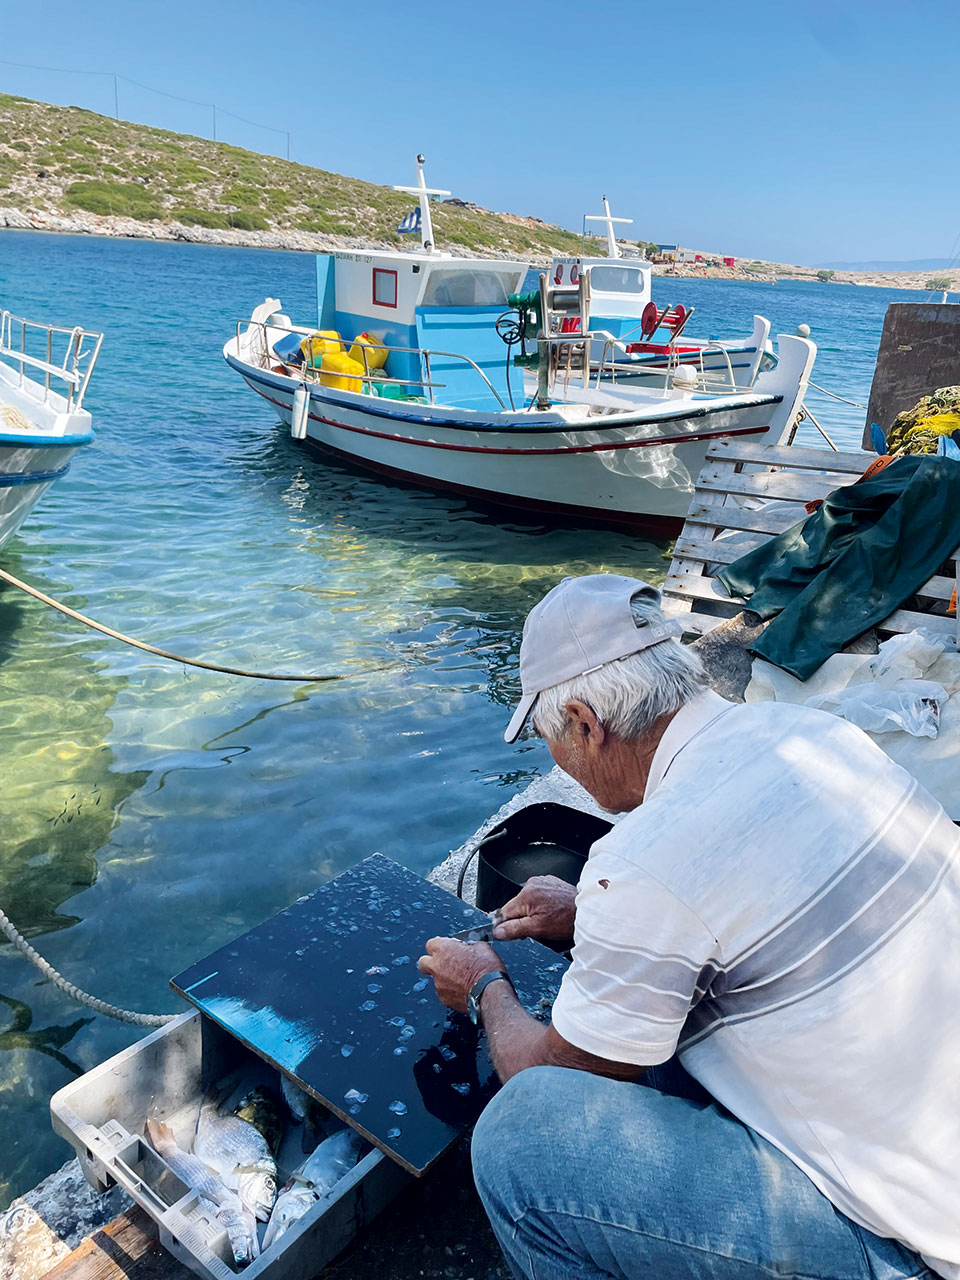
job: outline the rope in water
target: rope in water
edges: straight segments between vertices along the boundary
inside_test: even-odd
[[[211,671],[257,679],[310,683],[334,681],[348,678],[347,673],[312,675],[264,673],[211,663],[182,656],[135,639],[111,628],[63,604],[0,568],[0,578],[49,606],[95,630],[127,644],[171,661]],[[49,981],[74,1000],[96,1012],[123,1022],[146,1027],[160,1027],[178,1015],[145,1014],[124,1009],[94,997],[66,979],[36,951],[16,928],[5,913],[0,908],[0,928],[9,940]]]
[[[159,648],[115,630],[63,604],[10,574],[0,568],[0,579],[18,588],[47,605],[103,634],[144,651],[181,664],[221,673],[255,679],[307,683],[330,682],[349,678],[349,673],[317,674],[286,674],[268,673],[215,664],[187,657]]]
[[[818,391],[834,399],[862,410],[866,410],[867,406],[853,401],[841,396],[810,381],[808,385]]]
[[[63,992],[79,1003],[97,1012],[122,1022],[148,1027],[159,1027],[173,1020],[177,1014],[161,1015],[145,1014],[124,1009],[96,998],[67,980],[37,952],[16,928],[0,908],[0,928],[14,946],[49,980]]]

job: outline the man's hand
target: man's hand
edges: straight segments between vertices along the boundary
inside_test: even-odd
[[[467,943],[453,938],[435,937],[426,942],[427,953],[418,960],[418,970],[434,979],[437,996],[445,1006],[466,1014],[468,995],[478,980],[487,972],[503,969],[503,964],[494,949],[486,943]]]
[[[521,891],[501,909],[502,922],[494,929],[494,938],[502,941],[524,938],[530,938],[547,941],[568,941],[574,937],[574,928],[576,888],[555,876],[534,876],[528,880]]]

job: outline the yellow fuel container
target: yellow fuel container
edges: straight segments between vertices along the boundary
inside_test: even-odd
[[[347,353],[340,351],[327,351],[322,357],[320,384],[327,387],[360,393],[363,387],[364,365],[352,359]]]
[[[311,367],[321,368],[323,356],[328,353],[343,353],[344,347],[339,332],[332,330],[325,331],[321,330],[302,340],[300,345],[306,363]]]
[[[366,366],[370,372],[383,367],[386,363],[389,353],[388,348],[380,343],[376,336],[363,332],[356,337],[348,353],[350,357],[362,366],[364,365],[364,351],[366,355]],[[358,345],[360,343],[365,344],[363,348]]]

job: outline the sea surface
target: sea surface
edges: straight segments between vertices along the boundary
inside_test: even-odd
[[[669,545],[627,535],[499,519],[454,497],[387,483],[305,452],[221,359],[221,345],[264,296],[279,297],[288,313],[309,322],[314,313],[312,256],[4,231],[0,236],[0,305],[32,318],[104,330],[104,348],[87,400],[99,434],[0,555],[4,569],[116,628],[180,653],[257,670],[345,674],[341,682],[277,684],[191,670],[114,643],[7,587],[0,591],[0,904],[43,954],[73,981],[106,1000],[153,1013],[179,1010],[168,978],[375,850],[424,874],[551,761],[539,741],[506,746],[501,735],[518,690],[517,654],[524,614],[561,576],[606,570],[662,581],[669,562]],[[0,1208],[71,1154],[49,1128],[51,1092],[142,1034],[77,1007],[6,946],[0,962]],[[749,332],[755,310],[789,334],[805,321],[820,347],[814,380],[865,404],[886,305],[923,295],[854,287],[657,279],[654,298],[696,306],[690,332],[729,336]],[[841,445],[858,445],[863,411],[811,394],[813,410]]]

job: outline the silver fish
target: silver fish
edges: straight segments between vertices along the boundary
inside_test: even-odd
[[[267,1249],[278,1240],[327,1192],[356,1164],[362,1142],[360,1136],[351,1129],[342,1129],[321,1142],[309,1158],[301,1164],[279,1196],[264,1235],[263,1248]]]
[[[257,1258],[260,1252],[255,1217],[243,1207],[236,1192],[227,1187],[197,1155],[183,1151],[176,1142],[172,1129],[163,1122],[151,1118],[146,1121],[147,1134],[152,1145],[181,1181],[198,1194],[202,1211],[220,1222],[228,1236],[235,1261],[238,1266],[246,1266]]]
[[[261,1221],[267,1221],[276,1200],[276,1163],[265,1138],[252,1124],[234,1115],[221,1115],[214,1100],[208,1096],[201,1106],[194,1143],[194,1154],[219,1175],[225,1185],[237,1193],[243,1206]]]

